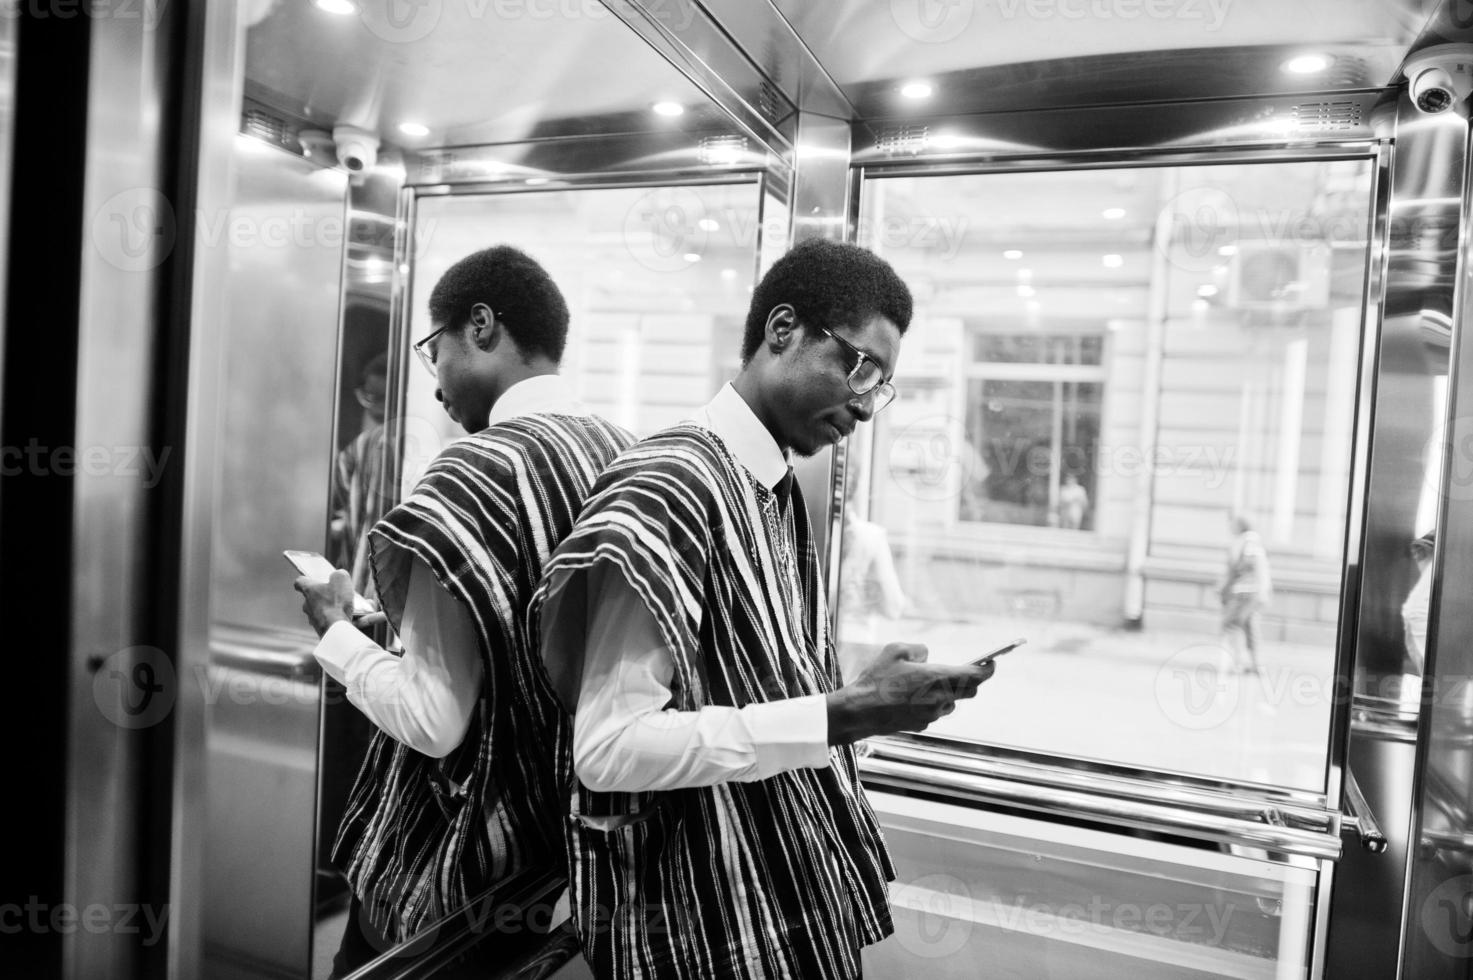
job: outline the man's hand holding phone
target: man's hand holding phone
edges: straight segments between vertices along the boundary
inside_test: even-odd
[[[940,718],[953,712],[957,701],[975,696],[981,684],[991,677],[996,667],[989,659],[984,663],[953,665],[927,663],[928,648],[917,644],[892,643],[885,646],[856,679],[828,696],[829,744],[844,744],[872,736],[907,731],[921,731]]]
[[[385,620],[384,616],[365,598],[356,594],[350,577],[346,571],[334,569],[323,556],[311,552],[287,551],[283,554],[301,574],[294,583],[294,587],[303,597],[303,611],[320,638],[335,622],[346,621],[360,627],[365,627]]]

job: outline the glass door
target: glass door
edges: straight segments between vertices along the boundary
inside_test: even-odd
[[[873,785],[957,796],[1020,814],[1045,838],[1043,816],[1149,836],[1141,862],[1188,866],[1202,847],[1249,861],[1237,870],[1271,889],[1181,879],[1204,913],[1228,887],[1282,920],[1271,941],[1183,938],[1227,953],[1191,976],[1301,976],[1309,968],[1318,879],[1337,854],[1341,761],[1353,627],[1361,532],[1363,375],[1374,356],[1376,298],[1370,294],[1377,158],[1364,151],[1351,155],[983,173],[864,172],[860,181],[859,240],[887,258],[913,287],[917,307],[895,380],[902,397],[851,441],[846,466],[834,608],[842,662],[853,673],[887,641],[924,642],[934,662],[963,662],[1018,637],[1029,642],[1004,658],[979,696],[920,735],[871,740],[866,762]],[[985,851],[969,849],[954,867],[991,868]],[[1092,858],[1061,878],[1078,885],[1099,862]],[[1060,895],[1031,894],[1024,905],[1059,905]]]

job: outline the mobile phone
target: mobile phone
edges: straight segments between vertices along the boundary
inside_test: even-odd
[[[316,579],[327,580],[336,568],[320,553],[296,550],[284,550],[282,555],[303,575]],[[353,616],[354,620],[378,611],[367,599],[355,592],[353,598]]]
[[[1028,641],[1024,638],[1019,638],[984,655],[970,662],[974,666],[980,666],[1017,648],[1023,645]]]

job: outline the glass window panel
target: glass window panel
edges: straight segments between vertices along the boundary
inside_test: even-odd
[[[982,695],[929,730],[976,741],[1157,770],[1313,790],[1324,787],[1363,314],[1372,170],[1369,159],[1213,166],[867,179],[863,187],[860,228],[951,228],[952,248],[888,233],[869,242],[912,286],[918,300],[895,380],[903,396],[853,441],[838,616],[843,661],[852,671],[884,641],[924,642],[934,660],[960,663],[1020,635],[1030,643],[1005,659]],[[888,564],[902,601],[880,602],[872,582]]]

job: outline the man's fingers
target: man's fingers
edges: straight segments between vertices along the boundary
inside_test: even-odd
[[[354,625],[360,627],[368,627],[388,622],[386,613],[380,611],[370,613],[353,620]]]

